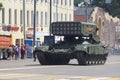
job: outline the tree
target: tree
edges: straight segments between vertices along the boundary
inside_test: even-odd
[[[111,15],[116,16],[120,18],[120,0],[112,0],[110,7],[109,6],[108,11]]]
[[[97,6],[102,7],[105,5],[105,0],[93,0],[92,3],[93,6]]]
[[[2,3],[0,3],[0,11],[2,8]]]
[[[97,6],[102,8],[113,16],[116,16],[120,18],[120,0],[112,0],[112,2],[108,4],[107,2],[106,4],[106,0],[93,0],[92,3],[93,6]]]
[[[74,0],[74,5],[77,6],[78,6],[79,2],[80,4],[82,0]]]
[[[120,18],[120,0],[112,0],[112,2],[110,3],[106,3],[106,0],[89,0],[92,6],[97,6],[103,8],[106,12],[110,13],[114,18],[116,16]],[[86,1],[84,0],[74,0],[74,5],[77,6],[79,6],[77,5],[81,3],[81,1]]]

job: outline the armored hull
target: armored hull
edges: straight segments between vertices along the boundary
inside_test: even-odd
[[[108,53],[106,49],[107,48],[101,45],[75,45],[72,47],[67,48],[69,49],[55,49],[55,47],[54,47],[50,49],[49,48],[49,46],[47,46],[48,48],[47,48],[44,46],[46,49],[43,50],[43,46],[41,50],[41,47],[36,47],[39,49],[36,49],[36,53],[39,61],[41,63],[39,64],[46,65],[63,65],[68,64],[71,59],[77,59],[79,65],[94,65],[101,64],[105,64],[107,57]]]

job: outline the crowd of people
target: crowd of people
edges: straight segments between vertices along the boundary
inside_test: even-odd
[[[18,45],[10,45],[8,49],[7,50],[8,55],[8,59],[12,60],[15,59],[15,60],[20,59],[24,59],[26,56],[26,45],[21,45],[21,46],[17,44]]]
[[[18,60],[28,58],[33,58],[33,61],[36,61],[37,57],[37,56],[35,52],[36,45],[33,46],[35,47],[30,46],[26,44],[21,45],[17,44],[15,45],[9,45],[8,49],[0,49],[0,60]],[[2,58],[1,56],[2,54]]]

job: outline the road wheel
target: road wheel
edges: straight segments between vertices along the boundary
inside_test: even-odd
[[[86,61],[87,57],[84,52],[77,52],[77,60],[79,65],[86,65]]]
[[[41,51],[36,51],[37,56],[38,60],[41,65],[48,65],[49,64],[46,58],[44,53]]]

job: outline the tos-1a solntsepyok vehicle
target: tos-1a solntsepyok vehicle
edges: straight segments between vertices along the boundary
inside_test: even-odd
[[[97,34],[98,29],[96,25],[96,24],[85,22],[53,22],[51,25],[51,30],[52,36],[45,36],[44,39],[44,45],[42,46],[36,47],[35,52],[37,55],[38,61],[39,61],[41,65],[61,65],[68,64],[71,59],[77,59],[79,65],[92,65],[101,64],[105,64],[107,58],[108,52],[108,50],[106,46],[101,44],[99,36]],[[57,38],[61,38],[58,40]],[[57,37],[56,39],[56,35]]]

